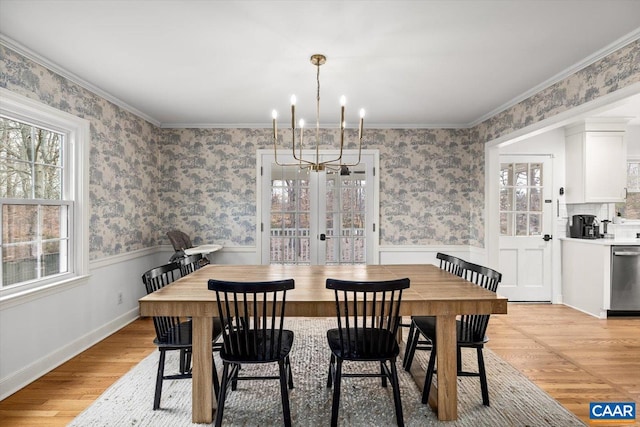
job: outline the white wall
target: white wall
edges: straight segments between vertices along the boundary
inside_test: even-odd
[[[626,131],[626,135],[627,149],[628,157],[640,158],[640,125],[633,125],[627,127]]]
[[[0,399],[3,399],[37,378],[136,319],[139,315],[138,299],[146,293],[141,281],[142,273],[153,266],[165,263],[169,255],[153,250],[145,250],[90,263],[90,276],[88,280],[71,286],[60,286],[54,289],[0,301]],[[122,293],[122,303],[118,304],[118,293]]]

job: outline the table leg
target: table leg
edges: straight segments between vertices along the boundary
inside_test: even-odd
[[[437,359],[437,376],[438,384],[437,388],[438,420],[457,420],[457,369],[456,352],[457,348],[456,331],[456,315],[445,315],[437,317],[436,325]]]
[[[208,317],[194,317],[192,320],[192,340],[193,365],[192,374],[192,423],[212,423],[213,419],[213,393],[212,388],[213,362],[211,338],[212,336],[212,319]]]

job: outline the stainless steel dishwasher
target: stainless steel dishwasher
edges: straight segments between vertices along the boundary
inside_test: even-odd
[[[611,310],[611,314],[627,314],[640,315],[640,246],[612,246],[611,251]]]

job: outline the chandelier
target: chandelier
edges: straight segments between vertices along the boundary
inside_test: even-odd
[[[333,170],[345,175],[349,174],[349,167],[359,165],[361,157],[363,126],[365,112],[363,108],[360,111],[360,116],[358,136],[358,160],[354,163],[343,163],[342,159],[344,144],[344,134],[346,125],[345,118],[345,109],[346,99],[343,95],[340,100],[341,108],[339,129],[340,127],[340,142],[339,151],[337,157],[327,160],[320,161],[320,81],[319,77],[320,73],[320,66],[326,63],[326,56],[319,54],[313,54],[310,59],[311,63],[316,66],[317,72],[316,122],[315,139],[315,146],[308,144],[310,147],[315,149],[315,156],[310,159],[303,157],[304,134],[304,120],[301,118],[298,124],[299,129],[296,128],[295,108],[296,102],[296,97],[292,94],[291,101],[291,145],[292,155],[297,163],[282,163],[278,161],[277,153],[278,137],[277,119],[278,115],[276,110],[272,111],[273,125],[273,139],[275,163],[280,166],[297,166],[315,171]]]

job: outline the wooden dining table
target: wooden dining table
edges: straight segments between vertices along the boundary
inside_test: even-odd
[[[430,264],[395,265],[331,265],[321,266],[299,265],[216,265],[210,264],[139,300],[140,316],[187,316],[193,318],[192,419],[193,423],[212,423],[215,405],[212,388],[213,362],[211,343],[212,329],[212,318],[217,316],[215,293],[208,290],[207,283],[209,279],[236,281],[264,281],[294,278],[295,288],[287,293],[286,316],[303,317],[336,317],[335,297],[333,291],[326,289],[326,278],[368,281],[386,280],[409,277],[411,286],[402,295],[401,316],[428,315],[437,317],[436,328],[438,375],[437,397],[431,403],[437,410],[439,420],[457,420],[456,316],[463,314],[507,314],[507,299]],[[424,373],[421,378],[412,368],[412,374],[421,388],[424,383]]]

